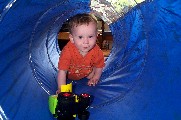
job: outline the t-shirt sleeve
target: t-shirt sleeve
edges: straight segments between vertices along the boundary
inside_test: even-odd
[[[64,48],[60,54],[58,65],[58,69],[61,70],[68,70],[69,69],[71,57],[70,52],[68,47],[64,47]]]
[[[95,65],[94,66],[98,68],[103,68],[105,66],[105,62],[103,52],[98,46],[97,50],[97,54],[99,54],[94,58],[96,58],[95,61]]]

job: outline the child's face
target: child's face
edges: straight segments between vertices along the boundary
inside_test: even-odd
[[[97,27],[95,23],[91,22],[87,25],[87,24],[80,25],[76,27],[75,26],[72,30],[72,34],[69,35],[69,37],[72,43],[76,44],[75,45],[78,49],[80,53],[80,54],[85,55],[95,46],[97,38]]]

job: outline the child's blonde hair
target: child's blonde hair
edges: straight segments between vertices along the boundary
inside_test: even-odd
[[[91,22],[95,23],[97,27],[97,19],[94,15],[90,14],[83,13],[85,14],[78,14],[72,17],[69,21],[69,32],[72,33],[72,29],[75,27],[79,26],[80,25],[87,24],[87,25]]]

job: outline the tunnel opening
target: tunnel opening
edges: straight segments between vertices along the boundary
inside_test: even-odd
[[[96,16],[95,17],[97,18],[98,26],[98,32],[97,41],[96,43],[100,48],[103,52],[104,54],[105,59],[107,59],[109,55],[112,48],[113,40],[112,32],[111,31],[108,24],[105,22],[100,18]],[[68,20],[64,22],[58,33],[58,43],[60,51],[62,50],[64,46],[68,43],[69,39],[68,21]]]

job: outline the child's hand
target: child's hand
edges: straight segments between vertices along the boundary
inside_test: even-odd
[[[56,94],[59,94],[60,93],[60,89],[59,88],[56,92]]]
[[[98,83],[99,79],[98,79],[93,78],[89,80],[88,83],[89,86],[94,86]]]

